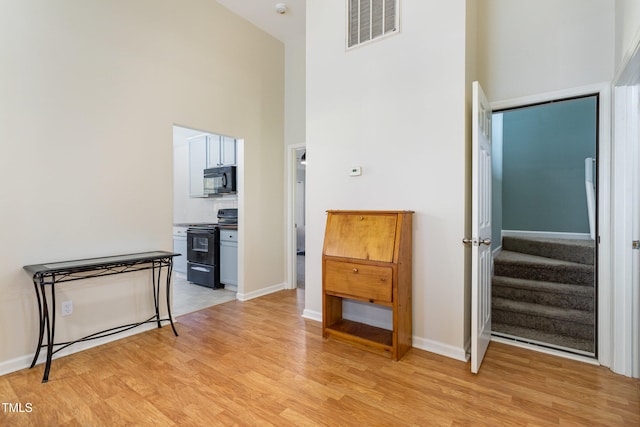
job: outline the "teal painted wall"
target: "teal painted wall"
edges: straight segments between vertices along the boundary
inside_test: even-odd
[[[502,230],[543,231],[581,233],[589,233],[589,229],[584,178],[584,158],[596,156],[597,97],[596,96],[503,112],[502,225]]]

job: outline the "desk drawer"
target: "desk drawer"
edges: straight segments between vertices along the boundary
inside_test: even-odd
[[[392,283],[393,271],[391,267],[385,267],[327,260],[325,262],[325,290],[372,300],[390,302],[392,301]]]

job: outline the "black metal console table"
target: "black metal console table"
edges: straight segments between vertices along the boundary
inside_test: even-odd
[[[173,263],[173,257],[181,255],[176,253],[160,251],[149,252],[51,263],[29,265],[22,267],[32,275],[38,302],[39,314],[39,334],[38,345],[31,365],[32,369],[37,361],[41,348],[47,347],[47,354],[45,368],[42,382],[47,383],[53,354],[73,344],[111,335],[131,329],[146,323],[156,322],[160,329],[162,321],[169,321],[175,335],[178,336],[171,314],[170,301],[170,288]],[[73,341],[55,343],[54,339],[55,327],[55,287],[59,283],[137,271],[152,270],[152,283],[155,309],[155,313],[148,319],[135,323],[120,326],[101,331]],[[166,267],[166,301],[168,314],[167,318],[160,318],[160,288],[162,267]],[[50,302],[45,290],[50,285]],[[45,329],[47,336],[47,343],[43,344]],[[62,346],[54,351],[55,346]]]

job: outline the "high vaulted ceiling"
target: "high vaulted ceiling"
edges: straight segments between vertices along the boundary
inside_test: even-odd
[[[284,1],[270,0],[216,0],[222,5],[255,25],[276,38],[285,43],[294,39],[305,36],[305,19],[306,0],[288,0]],[[285,4],[287,8],[286,14],[279,14],[276,10],[276,5],[281,3]]]

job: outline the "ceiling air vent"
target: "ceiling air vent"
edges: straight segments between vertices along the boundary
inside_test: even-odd
[[[398,7],[399,0],[348,0],[349,9],[348,34],[348,47],[351,48],[384,36],[392,34],[397,32],[399,28]]]

